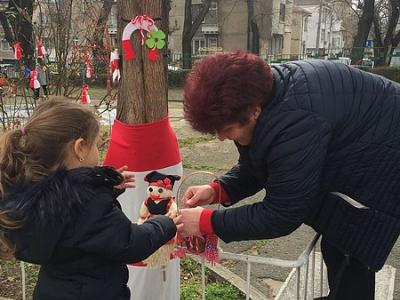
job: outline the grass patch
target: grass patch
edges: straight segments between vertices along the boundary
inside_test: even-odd
[[[197,300],[201,299],[202,292],[201,289],[201,264],[189,258],[181,260],[181,300]],[[235,287],[225,281],[222,281],[214,277],[212,273],[209,269],[206,269],[206,300],[238,300],[245,299],[245,295]]]
[[[0,261],[0,297],[15,299],[22,299],[22,286],[21,271],[20,262],[14,259],[12,260],[6,260]],[[27,299],[32,299],[33,290],[36,284],[37,278],[39,271],[40,266],[27,263],[25,263],[26,285],[26,293]]]
[[[215,139],[215,137],[210,135],[204,135],[200,136],[194,137],[189,137],[181,139],[179,139],[179,146],[182,147],[190,146],[191,145],[200,143],[210,141]]]
[[[198,165],[190,163],[183,163],[183,168],[195,170],[206,171],[214,172],[219,171],[225,171],[225,169],[219,168],[214,166],[204,165]]]
[[[268,244],[268,240],[256,240],[252,246],[248,249],[243,252],[243,254],[248,255],[258,255],[258,251],[258,250],[263,248],[264,247]],[[253,254],[256,252],[257,254]]]

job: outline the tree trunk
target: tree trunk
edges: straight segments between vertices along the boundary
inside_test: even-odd
[[[361,63],[364,53],[364,49],[370,30],[374,17],[374,0],[365,0],[361,16],[358,23],[358,30],[356,35],[354,38],[353,47],[351,52],[351,56],[352,64],[357,64]]]
[[[191,68],[192,50],[192,37],[190,36],[192,28],[192,0],[185,0],[185,8],[184,21],[182,39],[182,51],[183,69],[189,69]]]
[[[260,51],[259,46],[259,32],[257,23],[255,19],[254,10],[254,0],[247,0],[248,16],[248,26],[247,49],[248,51],[257,54],[258,56]]]
[[[103,3],[93,34],[92,41],[92,43],[96,45],[98,47],[93,48],[93,54],[95,58],[100,59],[102,58],[101,54],[102,55],[104,51],[104,41],[103,43],[104,35],[105,31],[106,33],[107,27],[107,23],[114,1],[112,0],[104,0]]]
[[[32,23],[33,7],[33,0],[14,0],[9,2],[9,8],[17,12],[16,17],[13,22],[10,22],[13,28],[16,41],[20,42],[23,50],[23,58],[25,63],[32,65],[34,61],[34,50],[33,33]]]
[[[141,44],[140,32],[137,30],[131,35],[131,42],[136,55],[134,59],[130,61],[123,61],[122,68],[122,74],[117,111],[117,118],[125,123],[132,124],[136,124],[152,122],[159,120],[167,116],[167,80],[166,71],[167,43],[163,49],[159,50],[158,57],[155,61],[149,61],[148,56],[149,50],[146,46]],[[158,0],[121,0],[119,4],[119,15],[123,22],[119,35],[121,37],[123,29],[127,23],[126,20],[131,20],[133,16],[146,14],[155,19],[157,27],[168,33],[168,13],[169,5],[168,1]]]
[[[0,22],[3,28],[4,33],[4,37],[9,44],[11,47],[15,41],[15,39],[11,28],[6,15],[5,12],[0,12]]]
[[[184,22],[182,38],[182,51],[183,69],[190,69],[192,65],[192,40],[193,38],[208,12],[211,5],[211,0],[203,0],[203,6],[199,14],[193,22],[192,15],[192,0],[185,0],[185,7]]]

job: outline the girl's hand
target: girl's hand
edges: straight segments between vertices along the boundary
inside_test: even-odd
[[[135,186],[135,177],[134,172],[128,171],[128,167],[125,165],[115,171],[120,172],[124,179],[122,183],[121,184],[114,187],[114,188],[119,189],[134,188]]]

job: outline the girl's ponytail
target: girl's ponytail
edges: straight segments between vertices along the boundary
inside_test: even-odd
[[[22,150],[24,133],[19,129],[15,129],[3,134],[0,139],[0,189],[1,199],[3,198],[8,186],[14,182],[20,182],[25,177],[24,173],[25,157]],[[6,236],[6,231],[18,228],[17,222],[11,219],[3,209],[0,202],[0,258],[8,258],[13,255],[15,248],[8,240]]]

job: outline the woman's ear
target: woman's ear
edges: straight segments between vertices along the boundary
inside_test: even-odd
[[[255,120],[257,120],[259,116],[260,115],[262,110],[260,106],[256,106],[253,112],[253,116]]]
[[[77,138],[73,143],[73,150],[74,154],[79,161],[82,162],[85,158],[87,154],[87,146],[86,141],[82,138]]]

